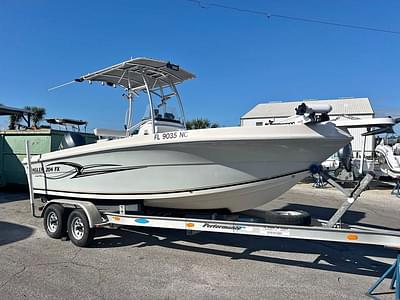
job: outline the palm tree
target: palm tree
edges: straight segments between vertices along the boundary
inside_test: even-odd
[[[187,121],[186,124],[186,126],[188,130],[195,129],[213,128],[219,127],[220,126],[216,123],[211,124],[209,120],[205,118],[195,118],[195,119]]]
[[[32,107],[26,106],[25,108],[26,110],[30,110],[33,112],[32,117],[33,126],[37,128],[39,127],[39,123],[43,120],[46,113],[46,112],[45,108],[41,107],[35,107],[37,106]]]
[[[22,115],[20,114],[14,114],[9,116],[9,122],[8,129],[11,130],[15,130],[17,128],[17,124],[22,120]]]
[[[10,130],[14,130],[16,129],[17,117],[16,115],[11,115],[9,116],[9,120],[8,129]]]

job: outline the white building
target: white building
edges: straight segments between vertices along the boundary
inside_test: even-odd
[[[263,126],[267,124],[271,121],[280,120],[284,119],[295,114],[295,110],[301,103],[312,104],[329,104],[332,106],[332,110],[329,114],[331,120],[339,118],[348,118],[352,119],[357,118],[361,119],[374,117],[374,112],[368,98],[346,98],[344,99],[312,100],[308,100],[289,102],[275,102],[258,104],[251,110],[241,117],[241,126]],[[355,156],[359,155],[362,150],[363,142],[363,136],[360,135],[368,130],[365,128],[353,128],[348,129],[354,138],[352,142],[352,148]],[[368,136],[366,142],[366,154],[374,150],[375,146],[375,140],[373,136]]]

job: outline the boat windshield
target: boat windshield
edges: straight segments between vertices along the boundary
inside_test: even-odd
[[[133,107],[130,112],[132,114],[129,118],[129,108],[126,117],[126,126],[132,135],[133,134],[137,133],[141,125],[146,123],[154,118],[155,123],[160,122],[167,122],[180,124],[184,127],[185,122],[183,108],[177,91],[174,86],[161,86],[152,90],[148,93],[146,91],[135,96],[133,103]]]
[[[170,91],[165,88],[159,90],[150,92],[153,94],[152,101],[153,116],[156,121],[165,121],[170,122],[179,123],[183,124],[184,120],[183,119],[183,114],[180,108],[179,101],[176,96],[176,94],[172,91]],[[144,115],[142,120],[151,119],[150,105],[148,104]]]

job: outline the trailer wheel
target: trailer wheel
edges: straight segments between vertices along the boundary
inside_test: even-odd
[[[66,224],[65,219],[64,208],[59,204],[50,204],[45,210],[44,214],[44,218],[43,222],[45,230],[48,236],[55,239],[59,239],[66,235]]]
[[[312,224],[311,223],[311,216],[308,212],[300,210],[274,210],[270,211],[266,211],[264,216],[266,222],[274,224],[289,225],[303,225],[303,226]]]
[[[73,244],[80,247],[85,247],[89,246],[93,239],[95,233],[94,228],[90,228],[88,219],[86,215],[82,209],[74,209],[70,214],[67,221],[68,229],[68,235]]]

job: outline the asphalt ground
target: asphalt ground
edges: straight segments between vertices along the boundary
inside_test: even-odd
[[[115,230],[98,230],[94,245],[89,248],[78,248],[69,241],[50,239],[43,230],[42,219],[33,218],[30,214],[29,202],[25,193],[0,193],[0,299],[215,299],[368,299],[365,292],[375,281],[394,262],[397,252],[377,246],[352,245],[337,243],[244,236],[201,232],[190,236],[184,231],[175,230],[140,228],[127,228]],[[399,214],[400,210],[400,199],[390,195],[390,190],[368,190],[344,217],[343,221],[348,223],[400,230]],[[344,199],[338,191],[331,189],[313,189],[310,185],[300,184],[262,209],[279,208],[308,210],[316,218],[329,218]],[[376,291],[378,299],[394,299],[394,292],[389,289],[390,280],[386,279]]]

